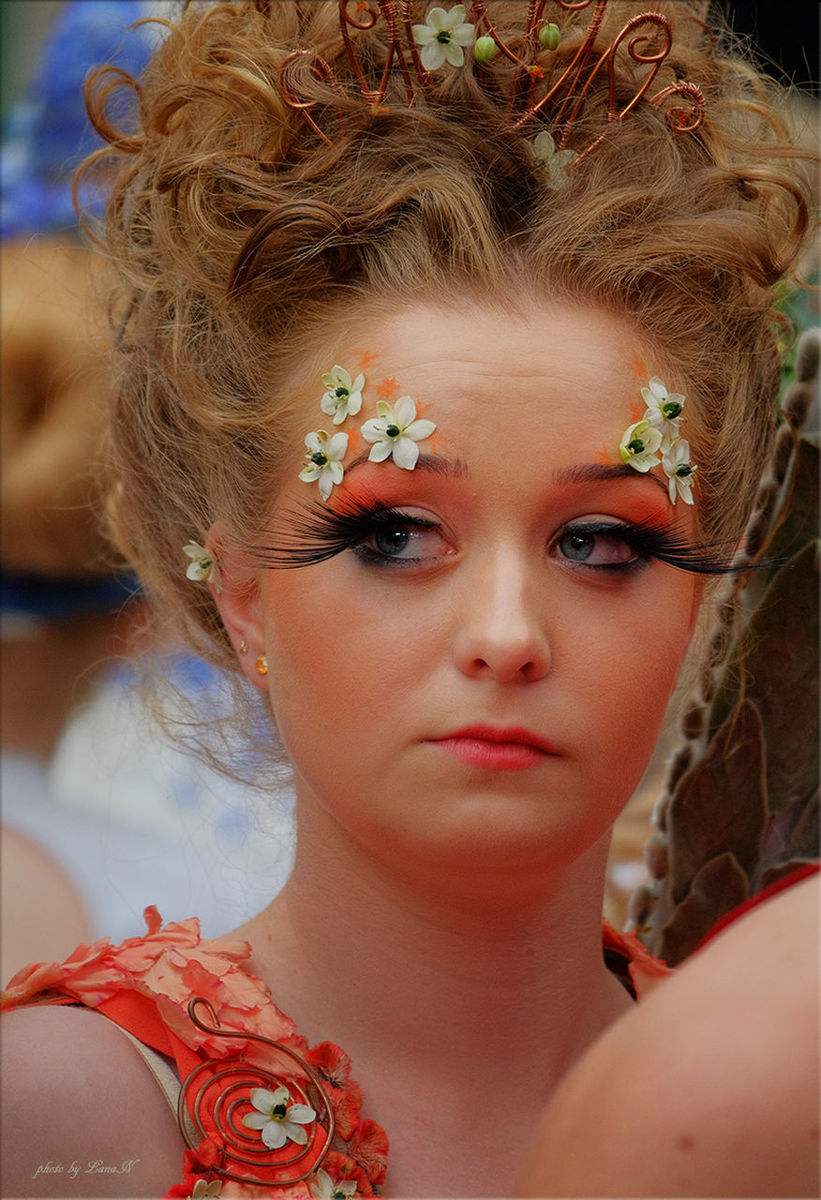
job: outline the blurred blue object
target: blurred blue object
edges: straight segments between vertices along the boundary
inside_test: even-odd
[[[113,576],[94,579],[63,578],[13,571],[0,565],[0,610],[5,618],[11,615],[51,620],[57,620],[99,612],[116,612],[140,591],[141,586],[135,575],[125,572]]]
[[[40,53],[34,76],[4,123],[0,180],[0,235],[4,239],[39,232],[75,232],[76,222],[71,193],[72,177],[78,165],[101,142],[87,119],[83,93],[86,76],[98,64],[113,63],[133,74],[140,73],[161,33],[161,27],[152,22],[132,28],[132,23],[155,12],[158,6],[135,0],[69,0],[59,12]]]

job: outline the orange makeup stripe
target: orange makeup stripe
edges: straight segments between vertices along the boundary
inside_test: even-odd
[[[634,353],[633,356],[630,369],[635,376],[643,380],[647,378],[647,370],[644,362],[638,353]]]

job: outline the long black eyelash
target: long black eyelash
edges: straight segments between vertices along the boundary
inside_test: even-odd
[[[581,534],[606,536],[622,541],[632,549],[639,559],[654,559],[690,573],[710,575],[723,575],[749,569],[749,564],[737,565],[733,563],[734,547],[721,556],[717,543],[690,543],[668,527],[655,525],[649,521],[636,523],[616,522],[570,522],[566,528]],[[615,570],[628,568],[633,564],[628,563],[599,568]]]
[[[381,529],[390,529],[400,525],[406,528],[431,529],[436,522],[411,516],[399,509],[381,505],[375,507],[349,498],[344,507],[335,509],[315,503],[308,512],[292,512],[283,523],[282,540],[275,544],[248,547],[257,565],[272,569],[293,569],[320,563],[356,546]],[[749,569],[750,563],[734,565],[734,546],[721,554],[716,543],[691,543],[668,528],[648,521],[635,523],[621,522],[569,522],[564,529],[592,536],[606,536],[623,541],[642,560],[655,559],[687,572],[708,575],[726,575]],[[615,570],[630,568],[630,563],[598,569]]]
[[[287,514],[282,523],[282,540],[272,545],[248,547],[258,566],[276,569],[292,569],[316,564],[327,560],[357,545],[381,529],[391,529],[399,525],[405,528],[428,529],[435,527],[436,522],[411,516],[400,510],[384,505],[372,506],[348,498],[344,507],[333,509],[315,503],[308,512],[294,512]]]

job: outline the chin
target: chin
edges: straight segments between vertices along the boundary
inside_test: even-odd
[[[383,856],[390,845],[407,872],[411,863],[421,864],[425,874],[447,879],[450,886],[488,898],[491,893],[503,898],[525,890],[541,891],[586,855],[601,848],[602,862],[606,858],[611,825],[573,823],[561,810],[562,806],[548,806],[544,802],[523,804],[521,798],[476,796],[463,799],[444,815],[440,807],[435,822],[422,821],[421,814],[411,830],[406,829],[395,839],[384,829],[374,841]]]

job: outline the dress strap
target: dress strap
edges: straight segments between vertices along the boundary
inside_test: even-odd
[[[176,1073],[165,1057],[158,1052],[142,1043],[126,1029],[121,1026],[117,1025],[121,1032],[128,1038],[145,1062],[158,1084],[176,1121],[178,1114],[178,1101],[181,1090],[181,1085]]]

